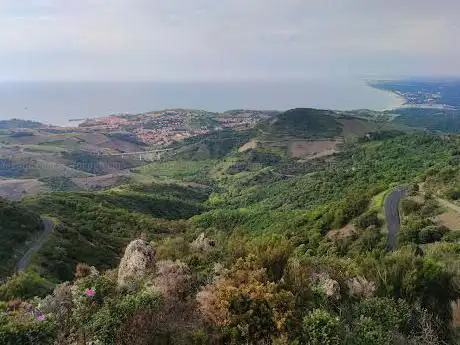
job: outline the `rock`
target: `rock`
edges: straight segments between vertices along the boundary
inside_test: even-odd
[[[335,280],[331,279],[331,277],[326,273],[322,273],[318,274],[313,274],[311,278],[311,282],[321,291],[328,297],[336,300],[340,299],[340,287],[339,283]]]
[[[118,274],[118,286],[125,287],[129,286],[131,281],[136,280],[153,272],[155,268],[155,250],[145,241],[138,239],[131,242],[127,247],[124,255],[120,263]]]
[[[206,237],[204,233],[201,233],[190,245],[190,246],[193,251],[200,252],[208,252],[212,250],[213,246],[213,242],[212,242],[208,239]]]
[[[347,284],[350,296],[361,297],[369,297],[373,296],[376,290],[376,286],[374,282],[370,281],[369,282],[366,278],[359,276],[347,280]]]

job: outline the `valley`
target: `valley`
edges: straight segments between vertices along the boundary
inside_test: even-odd
[[[346,112],[301,108],[279,113],[256,113],[250,122],[241,122],[250,111],[234,111],[235,121],[226,120],[230,127],[213,127],[186,137],[156,141],[145,141],[127,126],[135,126],[130,119],[114,120],[108,129],[107,119],[87,121],[82,127],[57,129],[35,124],[30,128],[4,128],[1,135],[2,155],[0,190],[6,198],[0,203],[0,235],[8,240],[0,242],[1,277],[0,300],[0,340],[16,341],[24,334],[40,338],[45,345],[60,339],[62,344],[83,336],[110,345],[134,337],[147,344],[154,329],[159,345],[168,341],[184,344],[220,343],[295,341],[308,337],[314,319],[340,320],[338,332],[351,339],[367,339],[365,343],[392,344],[396,326],[399,339],[415,345],[428,324],[435,339],[447,342],[456,337],[458,324],[453,321],[454,305],[460,298],[458,262],[460,223],[455,207],[460,192],[459,155],[460,136],[454,133],[438,133],[399,124],[394,116],[366,111]],[[23,304],[37,307],[45,316],[45,322],[24,316]],[[271,326],[258,333],[246,333],[241,329],[257,327],[261,319]],[[142,321],[147,333],[130,331],[132,323]],[[60,298],[70,307],[55,309]],[[137,272],[128,279],[123,271],[132,269]],[[212,116],[208,114],[205,120],[216,126]],[[67,290],[81,293],[60,295]],[[181,124],[190,123],[185,114]],[[85,295],[90,289],[97,297]],[[368,334],[379,334],[377,341]],[[181,314],[187,319],[170,316]]]

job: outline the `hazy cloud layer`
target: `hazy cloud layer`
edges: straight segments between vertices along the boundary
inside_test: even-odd
[[[460,47],[457,43],[460,32],[458,17],[460,2],[453,0],[257,0],[86,0],[73,1],[52,0],[0,0],[0,71],[3,79],[45,80],[49,79],[140,80],[155,80],[290,79],[355,76],[359,77],[417,75],[460,75]]]

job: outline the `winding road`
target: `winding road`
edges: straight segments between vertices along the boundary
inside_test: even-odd
[[[387,225],[388,231],[388,248],[393,251],[396,247],[397,241],[397,234],[399,230],[400,226],[399,205],[400,200],[408,194],[407,189],[403,187],[399,187],[390,193],[385,199],[384,205],[385,217]]]
[[[25,271],[30,263],[31,258],[33,254],[40,249],[45,242],[48,236],[54,229],[54,224],[52,220],[47,218],[43,218],[44,230],[43,232],[35,242],[32,247],[27,250],[27,251],[22,257],[16,266],[16,271],[18,272]]]

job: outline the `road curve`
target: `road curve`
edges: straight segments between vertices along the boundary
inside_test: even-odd
[[[399,187],[390,193],[385,199],[384,205],[385,217],[388,230],[388,248],[393,251],[396,247],[397,241],[397,234],[399,230],[400,226],[399,203],[402,198],[408,194],[407,189],[403,187]]]
[[[18,272],[25,271],[30,263],[31,258],[33,254],[40,249],[45,242],[48,236],[54,229],[54,224],[52,220],[47,218],[43,218],[44,230],[43,232],[36,241],[31,248],[30,247],[22,257],[16,266],[16,271]]]

